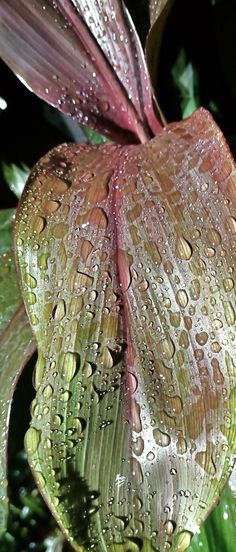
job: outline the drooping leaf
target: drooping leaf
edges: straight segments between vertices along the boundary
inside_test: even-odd
[[[219,504],[216,507],[211,513],[203,525],[198,534],[195,535],[187,552],[199,552],[199,550],[206,552],[218,551],[231,552],[235,541],[235,522],[236,502],[236,498],[227,486],[222,493]]]
[[[23,163],[22,162],[21,167],[20,167],[14,164],[9,165],[3,162],[2,164],[3,168],[3,173],[6,180],[12,192],[13,192],[19,199],[22,193],[22,192],[30,171],[29,167]]]
[[[85,124],[100,132],[125,143],[139,139],[144,142],[152,132],[157,133],[161,127],[154,113],[152,92],[147,69],[139,40],[127,10],[121,0],[111,0],[108,4],[99,0],[89,4],[83,0],[50,0],[43,2],[37,0],[33,2],[13,0],[2,0],[0,4],[0,54],[17,75],[38,95],[64,112],[73,116],[80,123]]]
[[[173,551],[183,552],[189,546],[191,538],[216,502],[232,468],[235,452],[235,316],[236,178],[234,163],[221,133],[207,112],[200,110],[186,120],[169,126],[158,136],[143,146],[60,146],[43,158],[33,172],[25,189],[16,224],[19,261],[27,308],[38,341],[39,357],[35,374],[36,399],[32,406],[32,424],[26,435],[26,446],[37,483],[62,529],[76,551],[94,545],[98,551],[111,550],[163,550],[171,546]]]
[[[16,312],[10,323],[6,328],[0,339],[0,535],[5,531],[8,511],[7,484],[7,443],[9,422],[12,399],[17,381],[22,370],[34,351],[36,346],[32,336],[32,331],[24,308],[22,305]]]
[[[157,78],[158,62],[160,49],[164,30],[171,9],[174,3],[174,0],[149,0],[150,8],[150,29],[147,37],[145,50],[147,63],[152,84],[157,90],[157,98],[158,96],[158,83],[156,82]]]
[[[0,255],[1,255],[12,247],[13,237],[12,231],[14,216],[15,218],[15,209],[6,209],[4,210],[0,210]]]
[[[10,321],[13,315],[16,310],[20,305],[22,301],[19,288],[15,265],[13,252],[9,250],[0,256],[0,336],[3,331]]]

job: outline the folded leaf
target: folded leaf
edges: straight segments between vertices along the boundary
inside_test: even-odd
[[[26,435],[26,446],[36,481],[62,529],[76,551],[95,545],[97,550],[166,550],[182,552],[189,546],[191,538],[214,505],[232,469],[235,452],[235,315],[236,175],[232,158],[221,133],[207,112],[200,110],[186,120],[170,125],[158,136],[143,146],[60,146],[43,158],[35,168],[25,189],[16,224],[19,262],[27,308],[39,347],[39,358],[35,373],[36,398],[32,406],[32,424]]]
[[[9,423],[12,400],[17,381],[25,365],[35,350],[35,342],[32,337],[32,331],[24,308],[22,305],[16,312],[10,323],[6,328],[0,339],[0,403],[1,407],[0,414],[0,510],[0,535],[5,531],[8,511],[7,484],[7,443]]]
[[[72,116],[80,123],[90,126],[114,139],[125,143],[137,140],[145,141],[151,132],[156,133],[161,127],[154,113],[152,93],[147,69],[139,40],[132,22],[122,1],[111,0],[108,4],[99,0],[88,5],[86,1],[68,0],[45,1],[37,0],[33,2],[13,0],[2,0],[0,4],[0,54],[17,75],[38,95],[59,109]]]

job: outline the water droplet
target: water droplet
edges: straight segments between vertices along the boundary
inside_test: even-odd
[[[60,393],[59,397],[62,402],[67,403],[69,401],[71,394],[72,393],[67,390],[65,390]]]
[[[176,294],[176,300],[179,306],[183,308],[185,308],[187,306],[188,302],[188,297],[186,291],[184,289],[180,289]]]
[[[155,458],[155,454],[151,451],[149,451],[146,456],[147,460],[149,461],[153,461]]]
[[[165,447],[169,445],[171,441],[170,436],[166,433],[157,428],[153,430],[153,436],[156,443],[158,445],[162,447]]]
[[[137,456],[140,456],[142,453],[144,449],[144,442],[142,437],[140,435],[134,442],[132,447],[134,452]]]
[[[208,336],[207,332],[203,332],[205,331],[198,333],[197,333],[195,337],[196,337],[196,340],[198,344],[202,346],[206,344],[208,340],[209,336]]]
[[[130,461],[131,471],[132,474],[136,483],[139,485],[141,485],[143,481],[143,474],[142,469],[140,464],[136,458],[132,457]]]
[[[173,342],[169,335],[159,341],[156,346],[157,352],[161,357],[163,360],[167,360],[167,361],[172,359],[174,355],[175,351],[175,347]]]
[[[41,432],[32,426],[27,431],[25,435],[25,447],[29,454],[33,454],[37,451],[41,438]]]
[[[177,238],[176,245],[176,253],[178,257],[182,260],[188,260],[191,258],[192,254],[192,247],[190,243],[182,236],[180,236]]]
[[[63,420],[62,416],[57,414],[55,414],[53,418],[53,422],[55,426],[59,427],[61,424]]]
[[[181,435],[179,435],[177,441],[176,445],[177,451],[180,454],[185,454],[187,451],[187,443],[185,438]]]
[[[59,361],[59,370],[61,377],[66,383],[70,383],[74,377],[80,365],[80,357],[78,353],[68,352],[64,353],[61,353]]]
[[[164,525],[165,532],[169,535],[172,535],[174,531],[176,526],[175,522],[174,522],[171,520],[167,520],[165,524]]]
[[[46,219],[44,217],[40,216],[36,216],[35,220],[34,218],[33,229],[35,233],[40,234],[44,229],[46,225]]]
[[[227,301],[224,301],[223,304],[224,312],[226,321],[228,325],[229,326],[234,325],[235,321],[235,311],[233,307],[231,302]]]
[[[49,215],[56,212],[60,206],[60,202],[58,201],[52,200],[48,200],[44,205],[44,212]]]
[[[235,234],[236,232],[236,219],[234,217],[230,216],[228,216],[227,218],[226,216],[224,223],[226,231],[230,234]]]
[[[221,236],[219,232],[213,228],[209,230],[208,230],[207,234],[207,238],[209,243],[212,247],[216,247],[216,246],[220,245],[221,241]]]
[[[34,478],[37,484],[41,489],[45,487],[46,483],[45,479],[41,472],[38,471],[34,471]]]
[[[225,278],[223,281],[223,285],[226,292],[230,292],[234,287],[234,281],[230,278]]]
[[[49,383],[43,390],[43,396],[47,401],[53,394],[53,388]]]
[[[31,288],[36,288],[37,286],[37,281],[33,276],[28,273],[25,273],[23,277],[23,279],[26,285]]]

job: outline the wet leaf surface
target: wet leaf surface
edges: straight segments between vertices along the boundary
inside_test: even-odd
[[[0,452],[1,450],[0,459],[0,534],[5,532],[8,512],[7,483],[7,445],[9,422],[12,400],[16,384],[22,370],[36,348],[35,342],[32,337],[32,331],[26,315],[23,305],[17,311],[10,323],[6,328],[0,339]]]
[[[17,238],[18,256],[27,308],[38,344],[39,356],[34,379],[36,397],[32,405],[32,423],[25,440],[30,462],[40,489],[65,534],[76,551],[95,545],[97,550],[162,550],[172,546],[173,551],[183,552],[189,546],[191,538],[214,505],[232,469],[235,450],[235,265],[236,228],[235,167],[221,133],[207,112],[200,110],[183,122],[169,125],[159,136],[143,146],[120,147],[108,144],[101,146],[60,146],[43,158],[35,168],[25,189],[17,220]]]
[[[38,0],[32,3],[24,0],[20,3],[16,0],[2,0],[0,7],[0,52],[2,57],[11,68],[36,94],[62,111],[73,116],[78,122],[90,126],[117,141],[126,142],[145,141],[151,134],[159,131],[161,127],[154,113],[152,93],[147,69],[138,37],[132,22],[123,2],[111,0],[108,4],[99,0],[91,4],[84,0],[71,2],[62,0],[42,2]]]

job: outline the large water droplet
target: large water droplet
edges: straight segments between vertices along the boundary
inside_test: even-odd
[[[176,245],[176,253],[178,257],[182,260],[188,260],[191,258],[192,254],[192,247],[190,243],[182,236],[180,236],[177,238]]]
[[[62,353],[59,360],[59,371],[62,378],[66,383],[70,383],[74,377],[80,365],[80,357],[78,353],[68,352],[64,353]]]
[[[44,217],[40,216],[36,216],[35,220],[34,218],[33,229],[35,233],[40,234],[44,229],[46,225],[46,219]]]
[[[188,296],[185,290],[184,289],[180,289],[176,294],[176,300],[179,306],[183,308],[185,308],[187,306],[188,302]]]
[[[25,447],[29,454],[33,454],[37,451],[41,438],[41,432],[32,426],[27,431],[25,435]]]
[[[171,440],[170,436],[166,433],[157,428],[153,430],[153,436],[156,443],[158,445],[162,447],[165,447],[169,445],[171,441]]]

